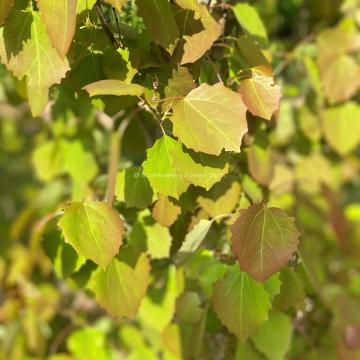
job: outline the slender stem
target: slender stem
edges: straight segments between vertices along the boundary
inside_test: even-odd
[[[108,25],[108,22],[103,11],[100,1],[98,0],[95,5],[94,7],[99,18],[103,29],[109,38],[112,44],[117,47],[117,48],[121,46],[121,45],[117,39],[115,37]]]

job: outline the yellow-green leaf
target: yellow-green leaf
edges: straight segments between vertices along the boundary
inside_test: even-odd
[[[243,29],[261,43],[267,44],[268,40],[267,33],[263,23],[257,12],[255,8],[250,5],[246,3],[239,3],[232,8],[236,18]]]
[[[360,142],[360,106],[354,102],[350,101],[342,105],[325,110],[322,122],[323,129],[326,140],[331,147],[340,155],[345,155],[354,149]]]
[[[105,308],[112,316],[123,316],[131,318],[135,317],[141,302],[146,293],[149,281],[150,265],[148,258],[145,254],[141,254],[137,261],[136,266],[133,268],[127,264],[114,258],[105,270],[99,268],[91,278],[90,287],[94,292],[97,300],[101,306]]]
[[[279,109],[279,103],[281,95],[281,91],[279,86],[274,84],[273,78],[268,72],[264,72],[263,67],[257,67],[252,72],[252,77],[241,81],[238,90],[241,95],[244,102],[250,112],[254,115],[270,120],[273,113]]]
[[[79,255],[92,260],[103,268],[107,267],[111,260],[117,253],[122,243],[123,229],[123,224],[118,213],[114,210],[108,207],[105,203],[98,201],[87,201],[83,202],[74,202],[64,207],[64,212],[58,224],[62,230],[66,242],[73,246]]]
[[[213,158],[205,155],[199,156],[196,154],[192,155],[184,150],[181,143],[166,135],[156,141],[152,148],[148,149],[147,154],[147,158],[143,165],[144,173],[155,191],[178,199],[181,194],[186,191],[190,184],[201,186],[208,189],[222,177],[229,169],[228,164],[224,163],[223,158],[225,157]]]
[[[180,30],[180,39],[178,45],[179,53],[175,56],[179,56],[181,64],[193,63],[197,60],[208,50],[221,34],[221,28],[211,15],[205,5],[198,4],[194,1],[188,0],[176,0],[176,4],[181,8],[175,9],[175,18]]]
[[[130,84],[120,80],[102,80],[89,84],[82,88],[87,91],[91,97],[101,95],[108,95],[123,96],[127,95],[136,96],[140,96],[143,94],[144,90],[143,86],[136,84]]]
[[[197,88],[191,91],[184,99],[180,101],[174,106],[172,119],[174,135],[178,137],[187,147],[195,150],[209,154],[219,155],[223,149],[236,152],[240,152],[240,147],[243,135],[247,132],[246,109],[240,94],[235,93],[221,83],[211,86],[204,83]]]
[[[76,0],[38,0],[37,3],[41,13],[41,17],[51,40],[53,46],[58,52],[61,58],[65,57],[68,51],[75,33],[76,23]]]

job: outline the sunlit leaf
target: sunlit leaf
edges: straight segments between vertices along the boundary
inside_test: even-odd
[[[279,109],[279,104],[281,93],[279,85],[275,85],[274,82],[273,77],[268,73],[266,68],[260,67],[252,70],[252,77],[241,81],[238,90],[241,95],[244,102],[247,107],[252,114],[270,120],[273,113]]]
[[[238,260],[242,271],[248,272],[256,279],[260,281],[264,281],[271,275],[286,265],[289,260],[296,249],[299,241],[299,233],[292,218],[288,217],[281,209],[275,208],[268,208],[262,205],[254,205],[247,209],[240,210],[240,216],[232,227],[232,249]]]
[[[0,37],[4,43],[0,45],[0,56],[2,61],[15,76],[21,80],[24,76],[26,77],[27,91],[32,112],[34,116],[38,115],[42,112],[48,101],[48,89],[54,84],[59,83],[69,69],[69,65],[66,59],[62,60],[56,51],[52,46],[44,25],[41,21],[38,13],[34,12],[28,13],[20,11],[14,11],[11,16],[11,24],[9,21],[9,35],[5,36],[8,28],[6,23],[4,29],[4,37]],[[17,31],[13,32],[15,23],[26,29],[30,24],[30,39],[27,30],[22,32]]]
[[[213,302],[213,306],[216,313],[223,325],[227,327],[229,331],[236,335],[241,342],[245,341],[249,337],[255,334],[268,317],[268,312],[271,306],[269,299],[270,295],[265,290],[262,284],[255,282],[248,274],[239,271],[238,267],[235,265],[228,270],[224,277],[217,282],[214,287]]]
[[[123,225],[118,213],[114,210],[109,208],[105,203],[97,201],[86,201],[84,202],[74,202],[64,207],[64,212],[58,224],[62,230],[66,242],[73,246],[79,255],[92,260],[103,268],[107,267],[111,260],[117,253],[122,243]]]
[[[123,81],[119,80],[102,80],[89,84],[82,88],[87,91],[90,96],[105,95],[125,96],[123,95],[142,96],[144,89],[141,85],[135,84],[129,84]]]
[[[192,156],[183,150],[182,144],[168,136],[165,135],[156,141],[152,148],[148,149],[147,154],[147,159],[143,164],[144,173],[154,190],[165,195],[171,196],[178,199],[181,194],[186,191],[190,184],[202,186],[208,189],[222,177],[228,170],[228,166],[219,164],[215,160],[215,166],[211,168],[212,159],[205,158],[205,164],[195,162]]]
[[[38,0],[37,3],[41,13],[41,18],[43,21],[50,38],[53,46],[58,52],[61,58],[64,58],[68,51],[75,33],[76,21],[76,0]]]
[[[268,39],[266,30],[263,23],[258,14],[255,8],[250,5],[246,3],[239,3],[232,8],[236,17],[236,18],[243,29],[257,40],[262,43],[267,43]]]
[[[163,226],[169,227],[173,224],[181,213],[181,209],[179,205],[175,201],[169,197],[159,193],[158,199],[155,204],[152,210],[152,214],[153,218]]]
[[[97,300],[101,306],[105,308],[112,316],[123,316],[131,318],[135,317],[141,302],[146,292],[148,286],[150,269],[150,264],[146,254],[141,254],[134,268],[123,262],[113,258],[106,270],[100,269],[92,276],[90,287],[94,292]]]
[[[183,99],[174,106],[172,119],[174,135],[178,137],[187,147],[195,150],[210,154],[219,155],[223,149],[236,152],[240,152],[240,147],[243,135],[247,132],[246,109],[240,95],[227,88],[219,82],[218,84],[211,86],[204,84],[193,90]]]
[[[220,35],[220,27],[210,14],[206,6],[198,4],[196,2],[189,0],[176,0],[176,4],[182,8],[177,8],[174,13],[176,21],[180,31],[180,38],[178,46],[181,63],[182,64],[192,63],[199,59],[212,45],[216,41]]]

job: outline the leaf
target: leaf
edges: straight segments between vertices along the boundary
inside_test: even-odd
[[[157,223],[153,223],[151,224],[145,225],[145,229],[147,241],[147,246],[148,252],[152,259],[162,259],[170,257],[170,250],[171,246],[172,238],[168,229],[164,227]]]
[[[176,314],[180,322],[186,324],[194,324],[200,321],[201,316],[202,312],[201,305],[201,300],[199,296],[196,292],[189,292],[191,291],[183,293],[177,300],[176,305]]]
[[[268,317],[268,312],[271,306],[269,299],[270,295],[265,290],[263,286],[252,279],[248,274],[239,271],[238,267],[235,265],[228,270],[223,278],[218,281],[214,286],[214,291],[212,301],[214,309],[222,324],[227,327],[229,331],[236,335],[239,340],[243,342],[249,337],[255,334]]]
[[[135,207],[144,208],[152,203],[153,193],[148,179],[144,176],[141,168],[132,167],[117,173],[115,193],[117,200],[125,202],[126,206],[130,207],[134,206]]]
[[[263,325],[258,332],[252,339],[257,349],[262,353],[266,355],[269,360],[283,360],[286,354],[290,348],[292,333],[292,326],[291,319],[286,315],[280,312],[276,311],[271,311],[269,314],[269,318]]]
[[[180,30],[180,39],[178,45],[179,52],[175,55],[180,57],[180,61],[181,65],[194,62],[200,58],[212,45],[219,37],[221,34],[221,30],[219,25],[213,18],[205,5],[201,5],[191,0],[176,0],[176,4],[182,9],[175,8],[174,13],[177,24]]]
[[[286,311],[291,308],[295,308],[297,310],[303,308],[305,303],[305,298],[304,283],[301,278],[297,272],[289,268],[283,268],[280,274],[281,285],[279,294],[274,297],[273,306],[277,309],[285,310]]]
[[[84,202],[74,202],[64,207],[64,212],[58,224],[62,230],[66,242],[73,246],[79,255],[92,260],[103,268],[107,267],[111,260],[117,253],[122,243],[123,225],[118,213],[114,210],[109,208],[105,203],[97,201],[86,201]]]
[[[250,175],[261,185],[265,186],[269,185],[273,177],[274,167],[274,155],[272,149],[268,143],[266,138],[260,134],[261,135],[255,135],[254,141],[248,149],[247,153],[248,167]]]
[[[97,0],[77,0],[77,4],[76,11],[77,14],[81,14],[84,11],[90,11],[93,7],[95,4]]]
[[[186,191],[190,184],[202,186],[208,189],[222,177],[228,170],[228,164],[223,164],[221,159],[220,163],[216,160],[209,158],[204,155],[202,163],[196,163],[191,155],[184,151],[181,143],[166,135],[156,141],[152,148],[147,150],[147,158],[143,165],[144,174],[148,178],[151,185],[155,191],[178,199],[181,194]],[[210,166],[213,162],[215,166]]]
[[[172,106],[184,96],[185,96],[192,90],[196,87],[194,80],[187,68],[180,66],[172,71],[172,76],[164,90],[165,98],[169,99],[163,103],[163,107],[165,110],[168,106]]]
[[[223,214],[228,214],[232,212],[238,204],[241,192],[241,187],[238,181],[234,180],[230,175],[229,177],[223,178],[221,182],[217,183],[207,192],[203,195],[198,197],[197,201],[201,207],[205,210],[208,215],[213,218]]]
[[[171,265],[164,269],[161,280],[157,289],[156,290],[151,288],[147,295],[142,302],[139,309],[138,318],[142,326],[159,334],[163,333],[164,329],[171,323],[175,310],[175,304],[178,293],[178,286],[175,266]]]
[[[145,295],[149,283],[150,265],[148,258],[145,254],[141,254],[137,261],[135,268],[133,268],[127,264],[114,258],[106,269],[98,269],[93,275],[91,279],[90,288],[94,291],[97,302],[109,312],[112,316],[123,316],[131,318],[135,317],[141,302]]]
[[[155,204],[152,210],[152,216],[157,222],[163,226],[168,227],[172,225],[176,220],[181,213],[181,209],[179,205],[174,200],[169,197],[159,193],[158,199]]]
[[[38,0],[37,3],[40,10],[42,20],[50,37],[52,45],[57,51],[61,58],[65,57],[70,47],[75,32],[76,24],[76,0]]]
[[[322,126],[326,140],[331,147],[340,155],[345,155],[355,149],[360,141],[360,124],[359,120],[360,114],[360,106],[354,102],[350,101],[342,105],[325,110],[322,120]]]
[[[26,76],[27,92],[33,116],[37,116],[42,112],[48,101],[48,90],[54,83],[59,83],[69,69],[69,65],[66,59],[62,60],[56,51],[52,46],[44,25],[42,23],[39,16],[36,12],[32,12],[14,11],[8,22],[10,25],[5,24],[4,30],[4,44],[0,44],[0,56],[2,61],[13,74],[20,80]],[[15,22],[24,29],[24,33],[11,27],[15,26]],[[32,37],[28,38],[27,28],[30,22],[30,36]],[[11,33],[6,35],[7,31]]]
[[[263,23],[254,7],[246,3],[239,3],[232,7],[234,13],[237,20],[244,30],[252,36],[258,41],[263,44],[267,44],[268,40],[267,33]]]
[[[127,0],[105,0],[105,2],[111,5],[119,11],[120,11],[122,7],[126,4]]]
[[[262,205],[253,205],[247,209],[240,210],[240,216],[233,225],[231,229],[232,233],[232,249],[238,260],[242,270],[251,274],[256,280],[263,281],[287,264],[293,253],[296,249],[299,242],[299,233],[292,218],[288,217],[281,209],[275,208],[268,208]]]
[[[0,0],[0,26],[2,26],[5,20],[8,16],[9,15],[12,8],[15,4],[15,0]]]
[[[193,229],[188,233],[186,235],[185,239],[183,243],[178,251],[179,255],[182,260],[192,253],[196,251],[201,244],[205,238],[214,220],[201,219],[199,223],[195,225]]]
[[[189,148],[209,154],[219,155],[223,149],[230,151],[240,152],[240,147],[243,135],[247,132],[246,109],[240,95],[227,88],[221,83],[211,86],[204,83],[197,88],[191,91],[184,99],[180,101],[174,106],[171,120],[173,124],[173,133]]]
[[[158,45],[160,45],[170,53],[172,53],[177,43],[179,32],[168,0],[135,0],[138,7],[138,13],[143,19],[147,29]]]
[[[261,66],[252,70],[252,77],[241,81],[238,90],[242,97],[243,101],[251,113],[255,116],[259,116],[268,120],[270,120],[273,113],[279,109],[279,103],[281,95],[280,87],[274,84],[273,76],[269,76],[269,69]]]
[[[246,359],[253,360],[265,360],[265,357],[260,353],[255,348],[250,341],[246,341],[246,342],[242,344],[242,343],[238,342],[236,350],[235,359],[236,360],[248,360]]]
[[[123,81],[119,80],[102,80],[89,84],[82,88],[87,91],[91,97],[99,95],[109,95],[122,96],[126,95],[139,96],[143,95],[144,89],[141,85],[135,84],[129,84]]]
[[[337,103],[351,98],[357,91],[360,85],[360,66],[353,58],[348,55],[341,55],[325,63],[319,62],[320,74],[324,89],[325,94],[331,104]]]

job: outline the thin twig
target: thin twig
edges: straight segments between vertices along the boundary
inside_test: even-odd
[[[121,45],[118,40],[115,37],[108,25],[108,22],[106,18],[99,0],[98,0],[94,7],[99,18],[103,29],[109,38],[112,44],[117,48],[121,46]]]

